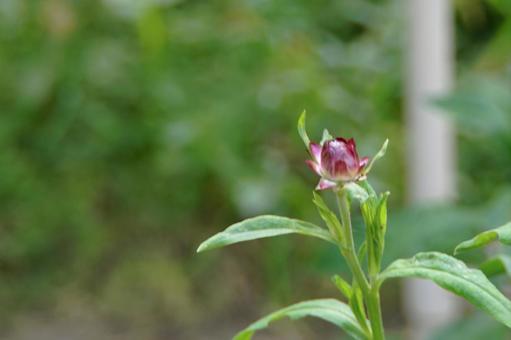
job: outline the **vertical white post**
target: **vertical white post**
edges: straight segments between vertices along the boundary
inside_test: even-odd
[[[406,0],[405,3],[408,7],[408,42],[406,46],[407,58],[407,67],[406,74],[408,165],[408,195],[411,203],[432,203],[445,202],[453,199],[456,192],[456,169],[454,132],[449,120],[428,102],[434,97],[444,94],[451,89],[453,78],[453,16],[450,0]],[[451,295],[428,281],[416,280],[406,280],[404,287],[404,306],[411,328],[411,339],[423,339],[435,328],[459,315],[459,302]]]

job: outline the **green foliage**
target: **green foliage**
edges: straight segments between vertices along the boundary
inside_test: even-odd
[[[306,131],[306,111],[303,111],[298,120],[297,128],[299,134],[302,139],[307,150],[309,150],[310,139],[309,138]]]
[[[100,287],[123,281],[117,269],[128,272],[134,255],[150,249],[163,249],[158,268],[171,256],[177,271],[190,274],[189,287],[194,293],[202,289],[197,278],[215,261],[225,263],[225,259],[188,258],[189,251],[204,234],[228,222],[270,210],[277,215],[314,216],[314,211],[306,206],[310,193],[305,166],[300,173],[303,155],[296,145],[295,129],[289,123],[304,106],[314,115],[308,129],[317,136],[324,121],[333,135],[364,136],[363,149],[374,150],[386,135],[395,143],[389,159],[373,170],[374,186],[393,188],[392,205],[398,209],[404,204],[403,178],[394,174],[403,172],[402,85],[402,8],[398,1],[229,1],[41,1],[3,0],[0,4],[0,148],[0,303],[2,316],[15,316],[18,307],[51,304],[62,286],[75,285],[93,298]],[[502,184],[511,180],[508,79],[504,78],[509,64],[509,5],[507,0],[457,1],[468,9],[457,22],[458,65],[464,75],[448,106],[463,133],[460,148],[460,199],[470,207],[435,207],[423,213],[413,209],[389,216],[388,259],[411,254],[414,248],[452,250],[453,243],[479,232],[489,215],[475,206],[491,198]],[[335,261],[312,246],[296,250],[295,256],[287,257],[286,250],[277,247],[271,257],[258,257],[254,267],[279,268],[267,264],[287,260],[291,268],[298,262],[332,274],[326,263]],[[251,274],[271,286],[288,284],[276,268],[262,274],[256,270]],[[120,284],[109,290],[122,311],[131,290]],[[137,269],[141,286],[165,294],[163,287],[152,288],[151,266],[146,271]],[[500,221],[507,210],[506,205],[495,216]],[[445,233],[456,235],[460,239],[446,239]],[[295,292],[308,286],[297,282]],[[466,20],[466,14],[475,14],[475,20]]]
[[[233,340],[250,340],[256,331],[268,327],[269,323],[283,318],[288,317],[294,320],[309,316],[319,318],[334,324],[341,328],[355,339],[366,339],[365,332],[361,329],[349,307],[345,304],[339,301],[332,299],[320,299],[318,300],[312,300],[298,303],[285,308],[271,314],[253,323],[234,337]]]
[[[398,11],[387,4],[375,5],[359,0],[351,3],[296,1],[71,1],[59,0],[41,1],[5,0],[0,3],[0,148],[0,302],[2,315],[16,315],[16,309],[28,305],[53,305],[60,287],[75,283],[88,296],[116,276],[116,268],[130,265],[129,259],[148,248],[169,250],[178,267],[196,277],[213,260],[188,258],[189,251],[204,234],[225,223],[271,210],[276,214],[315,216],[306,204],[311,190],[304,179],[308,174],[303,162],[294,127],[289,122],[305,107],[315,114],[309,128],[319,134],[318,124],[327,121],[332,134],[368,135],[377,140],[389,132],[399,131],[399,114],[400,45],[396,40]],[[320,255],[317,249],[308,246],[289,259],[290,265],[299,262],[311,264]],[[254,278],[279,286],[284,280],[272,270],[265,274],[254,271]],[[284,249],[275,249],[275,256],[257,259],[255,267],[273,267],[264,263],[285,257]],[[200,290],[199,280],[190,280],[193,291]],[[115,300],[131,295],[124,289]]]
[[[431,280],[443,288],[451,292],[464,298],[471,303],[507,326],[511,328],[511,303],[486,277],[480,270],[472,269],[468,268],[463,262],[445,254],[434,252],[420,253],[409,259],[401,259],[397,260],[391,264],[381,273],[380,278],[381,282],[391,278],[414,277]]]
[[[457,244],[463,240],[468,239],[482,231],[480,226],[496,224],[511,218],[509,207],[511,203],[511,195],[505,189],[483,205],[473,206],[448,204],[415,206],[392,212],[388,217],[389,226],[386,239],[386,248],[383,262],[388,264],[396,258],[410,257],[419,251],[437,251],[451,253]],[[447,233],[453,237],[444,237]]]
[[[354,281],[352,285],[352,293],[348,301],[353,314],[354,314],[361,328],[363,329],[369,339],[371,332],[369,323],[367,319],[366,311],[364,301],[363,294],[358,284]]]
[[[500,254],[500,255],[490,258],[480,265],[480,269],[483,271],[486,276],[491,277],[496,275],[505,274],[509,277],[511,277],[511,256],[504,254]]]
[[[384,156],[386,152],[388,145],[389,141],[390,140],[386,139],[378,152],[371,158],[369,163],[365,169],[364,172],[365,174],[369,173],[373,166],[375,162]]]
[[[313,194],[313,202],[316,206],[321,217],[325,223],[327,225],[331,235],[336,235],[337,241],[343,242],[344,238],[341,231],[342,227],[340,222],[334,212],[330,210],[320,195],[314,191]]]
[[[232,225],[222,232],[215,235],[205,241],[198,247],[197,252],[213,249],[240,242],[257,239],[295,233],[319,238],[335,244],[336,242],[326,230],[311,223],[279,216],[264,215],[244,220]]]
[[[378,197],[374,195],[370,195],[369,198],[361,203],[361,210],[365,225],[366,225],[366,240],[367,248],[369,273],[374,277],[379,271],[385,245],[385,238],[387,226],[387,200],[390,193],[388,192],[384,192]]]
[[[353,293],[352,289],[350,284],[341,277],[338,275],[333,275],[332,280],[335,285],[345,298],[349,300],[351,297]]]
[[[363,204],[369,197],[369,195],[367,191],[358,184],[354,182],[349,182],[342,187],[347,191],[349,196],[351,200],[355,200],[361,204]]]
[[[498,239],[502,244],[511,245],[511,222],[492,230],[488,230],[477,235],[471,239],[461,243],[455,248],[454,253],[456,254],[484,246]]]
[[[322,138],[320,144],[323,145],[326,141],[334,139],[334,138],[327,129],[324,129],[323,131]]]
[[[509,329],[503,325],[498,323],[495,323],[493,319],[484,314],[474,314],[452,323],[434,332],[428,339],[431,340],[479,340],[483,339],[502,340],[508,339],[509,335]]]

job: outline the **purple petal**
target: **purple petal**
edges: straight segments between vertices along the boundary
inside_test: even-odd
[[[332,188],[336,186],[337,185],[336,183],[325,179],[321,179],[315,189],[316,190],[324,190]]]
[[[319,164],[322,162],[320,162],[321,158],[321,151],[322,147],[319,144],[312,142],[309,145],[309,147],[311,154],[316,162]]]
[[[349,173],[348,168],[346,162],[343,160],[339,160],[334,163],[333,164],[333,168],[331,172],[331,174],[337,177],[338,176],[347,176],[345,175]]]
[[[334,139],[338,141],[338,142],[342,142],[344,144],[348,144],[349,141],[342,137],[338,137]]]
[[[348,151],[353,158],[357,158],[358,160],[358,155],[356,150],[356,146],[355,142],[353,138],[351,138],[346,141],[346,147]]]
[[[368,157],[364,157],[360,160],[359,165],[359,170],[361,170],[365,168],[368,164],[369,163],[369,159]]]
[[[315,162],[311,160],[306,160],[305,162],[311,170],[312,170],[317,174],[320,176],[321,176],[320,166]]]

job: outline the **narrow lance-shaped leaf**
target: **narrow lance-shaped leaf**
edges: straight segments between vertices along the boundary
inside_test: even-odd
[[[408,277],[415,277],[431,280],[443,288],[451,292],[464,298],[471,303],[507,326],[511,328],[511,303],[487,278],[480,270],[468,268],[462,261],[448,255],[436,252],[429,252],[425,253],[420,253],[409,259],[401,259],[394,262],[380,274],[380,283],[389,278]]]
[[[387,208],[386,203],[390,192],[384,192],[378,197],[375,195],[370,195],[368,199],[361,204],[361,210],[365,225],[366,225],[366,239],[368,251],[368,269],[371,276],[376,276],[380,270],[380,265],[384,247],[387,222]]]
[[[387,139],[386,139],[382,146],[375,156],[373,157],[368,165],[364,170],[364,174],[365,174],[369,173],[373,166],[376,161],[384,156],[386,152],[388,145],[389,140]]]
[[[341,277],[339,275],[335,275],[332,277],[332,281],[346,299],[350,300],[352,293],[352,289],[350,284]]]
[[[338,219],[334,212],[330,210],[322,198],[317,192],[313,192],[313,202],[316,206],[321,217],[324,221],[330,231],[331,235],[335,235],[338,241],[342,242],[343,238],[342,233],[342,229],[341,224]]]
[[[375,223],[376,213],[376,209],[375,205],[378,203],[375,197],[371,196],[368,200],[364,201],[360,206],[362,214],[366,228],[366,236],[365,243],[367,248],[367,252],[368,268],[370,275],[376,275],[379,271],[379,260],[380,256],[379,245],[380,244],[379,235],[377,228],[377,223]]]
[[[353,313],[358,321],[361,327],[368,336],[369,339],[371,333],[370,332],[364,305],[363,297],[362,292],[356,280],[353,280],[352,289],[352,294],[349,300],[349,304]]]
[[[376,210],[376,214],[375,218],[379,228],[382,234],[382,238],[385,235],[387,227],[387,200],[390,193],[389,191],[386,192],[380,195],[380,200],[378,204],[378,206]]]
[[[232,225],[223,231],[213,236],[202,243],[197,250],[197,252],[213,249],[240,242],[245,241],[269,237],[294,233],[316,237],[330,242],[335,244],[335,242],[327,230],[308,222],[290,218],[270,215],[257,216],[259,217],[250,218]]]
[[[308,151],[309,149],[310,140],[309,138],[306,131],[305,120],[306,122],[306,111],[304,110],[301,114],[298,120],[297,129],[298,127],[298,132],[304,143],[307,149]]]
[[[323,130],[322,138],[320,144],[323,145],[326,141],[334,139],[334,137],[329,133],[330,132],[326,129]]]
[[[497,228],[485,231],[477,235],[473,238],[469,240],[465,241],[461,243],[455,248],[454,253],[455,255],[460,253],[466,251],[487,245],[491,242],[498,240],[502,243],[507,245],[511,245],[511,222]]]
[[[355,317],[350,309],[346,304],[334,299],[317,299],[298,303],[275,312],[253,323],[234,337],[233,340],[250,340],[255,332],[268,327],[269,323],[283,318],[288,317],[294,320],[309,316],[319,318],[334,324],[341,328],[355,339],[366,339],[364,332],[359,325]]]

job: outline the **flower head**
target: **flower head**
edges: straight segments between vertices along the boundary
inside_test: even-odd
[[[358,180],[363,176],[364,170],[369,161],[368,157],[359,158],[356,148],[355,142],[352,138],[347,140],[339,137],[326,140],[320,144],[309,142],[309,150],[314,160],[306,160],[306,164],[322,178],[316,188],[318,191],[335,187],[339,184]]]

